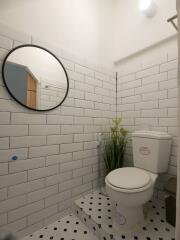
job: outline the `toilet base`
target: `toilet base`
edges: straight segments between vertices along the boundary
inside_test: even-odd
[[[126,231],[130,230],[131,231],[136,228],[141,224],[143,223],[144,219],[143,206],[139,206],[131,207],[120,206],[116,204],[116,210],[114,213],[113,226],[116,231],[122,231],[120,230]]]

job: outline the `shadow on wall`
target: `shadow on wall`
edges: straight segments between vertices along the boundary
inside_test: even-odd
[[[20,7],[18,6],[26,5],[31,2],[31,4],[33,0],[30,1],[26,0],[15,0],[17,1],[11,0],[0,0],[0,5],[1,11],[5,11],[10,10],[16,8]]]
[[[16,240],[16,238],[12,233],[3,231],[0,233],[0,240]]]

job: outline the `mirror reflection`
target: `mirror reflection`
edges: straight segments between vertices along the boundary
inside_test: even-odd
[[[65,69],[60,61],[51,53],[47,50],[43,48],[37,46],[29,45],[25,45],[17,48],[11,51],[6,58],[3,65],[3,78],[6,86],[11,95],[20,103],[25,106],[34,110],[38,110],[43,111],[52,109],[60,105],[64,101],[66,97],[68,92],[69,84],[67,74]]]

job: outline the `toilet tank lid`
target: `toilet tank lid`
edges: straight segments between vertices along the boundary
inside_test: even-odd
[[[142,131],[137,131],[133,133],[132,132],[132,137],[139,137],[143,138],[158,139],[171,139],[172,137],[172,136],[165,132],[152,131],[148,131],[142,130],[144,131],[140,130]]]

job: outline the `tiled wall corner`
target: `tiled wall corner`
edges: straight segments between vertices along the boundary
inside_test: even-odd
[[[116,116],[116,95],[115,72],[98,66],[94,66],[86,61],[78,58],[56,46],[43,42],[35,37],[13,31],[3,26],[0,31],[0,72],[4,57],[12,47],[27,43],[32,43],[46,47],[56,55],[63,63],[68,73],[70,84],[69,94],[62,106],[49,112],[43,113],[34,112],[24,108],[15,102],[7,93],[0,74],[0,230],[7,229],[17,232],[19,236],[23,236],[66,214],[73,200],[104,182],[104,163],[100,160],[96,142],[96,133],[107,131],[112,118]],[[123,124],[130,132],[139,129],[148,128],[152,130],[166,131],[173,135],[173,140],[169,170],[169,174],[176,175],[177,127],[177,52],[166,46],[166,51],[162,47],[159,53],[151,51],[132,61],[121,62],[118,78],[117,115],[123,117]],[[163,184],[167,178],[166,174],[159,177],[154,196],[160,199],[164,199]],[[130,140],[126,152],[126,164],[132,164],[132,145]],[[12,155],[17,155],[19,160],[12,162],[11,160]]]

